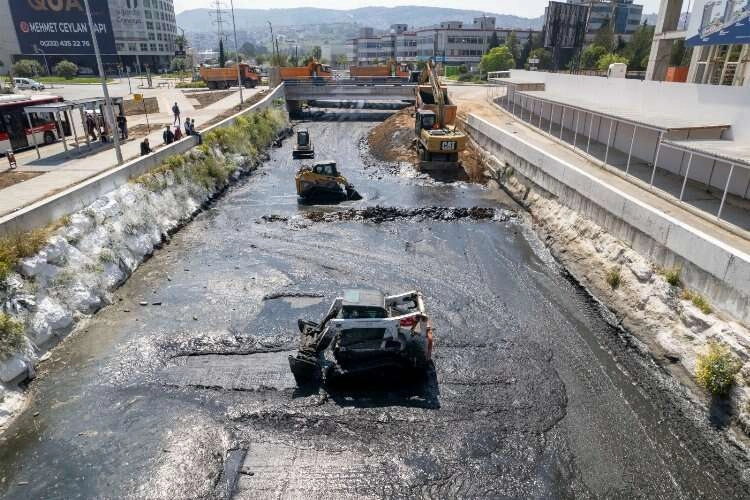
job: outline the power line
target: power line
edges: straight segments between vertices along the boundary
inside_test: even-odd
[[[212,17],[212,24],[215,24],[217,29],[217,40],[225,40],[224,27],[227,21],[226,22],[224,18],[228,12],[226,8],[226,4],[221,0],[214,0],[211,4],[211,9],[208,14]]]

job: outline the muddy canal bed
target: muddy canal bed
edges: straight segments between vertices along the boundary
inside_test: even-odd
[[[176,498],[519,497],[748,497],[746,461],[649,359],[630,336],[609,325],[597,303],[567,278],[515,212],[517,208],[500,192],[476,184],[435,182],[403,167],[379,164],[361,153],[359,143],[374,123],[345,110],[338,119],[308,124],[320,159],[332,158],[365,199],[336,206],[301,206],[296,201],[290,143],[272,152],[271,160],[181,231],[119,290],[116,301],[56,349],[31,386],[32,404],[3,437],[0,453],[0,493],[7,498]],[[297,317],[319,319],[335,296],[348,287],[371,287],[391,294],[416,288],[423,291],[435,330],[434,368],[424,377],[384,385],[301,392],[295,387],[285,359],[294,347]],[[394,209],[370,218],[376,206]]]

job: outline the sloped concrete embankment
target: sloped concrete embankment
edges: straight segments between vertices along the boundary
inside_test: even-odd
[[[18,326],[15,341],[2,343],[7,348],[0,355],[0,426],[23,405],[24,396],[18,385],[34,376],[34,367],[56,343],[73,331],[78,324],[112,301],[111,295],[165,240],[235,181],[253,171],[267,156],[264,151],[286,126],[289,117],[279,108],[271,108],[235,119],[229,126],[218,128],[204,135],[204,144],[182,155],[169,156],[153,169],[100,197],[84,208],[62,218],[50,233],[49,239],[36,254],[18,261],[11,273],[0,282],[0,309],[6,321]]]
[[[570,273],[616,314],[622,326],[645,343],[653,357],[689,386],[697,389],[694,383],[698,358],[711,342],[726,345],[742,364],[729,398],[733,415],[746,433],[750,432],[750,332],[745,325],[750,321],[747,296],[743,288],[744,270],[735,259],[728,260],[734,274],[722,279],[706,268],[682,255],[638,227],[626,216],[646,209],[599,181],[547,153],[510,135],[479,118],[472,116],[467,120],[467,130],[483,150],[492,177],[529,212],[536,232]],[[644,219],[654,227],[670,223],[654,212]],[[691,250],[700,252],[711,246],[696,236]],[[691,298],[701,293],[713,307],[698,307]],[[676,286],[668,283],[664,269],[672,270],[671,283],[678,269],[680,283]],[[724,259],[721,248],[717,247],[713,264]],[[685,228],[673,227],[675,235]],[[576,175],[581,186],[576,187]]]

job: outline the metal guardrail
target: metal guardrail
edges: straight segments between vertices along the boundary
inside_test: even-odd
[[[658,162],[663,149],[668,148],[687,153],[689,156],[679,195],[660,190],[684,203],[684,196],[694,155],[712,161],[712,168],[708,183],[710,184],[717,163],[725,163],[729,168],[729,174],[722,190],[721,200],[715,218],[720,221],[724,209],[730,184],[736,168],[741,168],[750,171],[750,162],[730,158],[678,144],[665,140],[667,129],[573,105],[566,104],[516,91],[514,86],[498,82],[506,89],[505,96],[488,96],[494,102],[508,111],[513,115],[557,140],[563,141],[566,112],[572,114],[575,125],[573,130],[573,143],[568,143],[578,150],[590,155],[590,150],[594,117],[598,117],[600,127],[602,118],[610,122],[605,149],[603,164],[615,169],[618,168],[608,162],[610,149],[613,145],[612,134],[615,123],[624,123],[634,127],[628,151],[624,174],[626,178],[632,177],[630,170],[633,148],[638,128],[655,131],[658,135],[652,161],[646,163],[652,168],[648,186],[653,189],[658,189],[654,184]],[[553,133],[554,115],[557,108],[560,131]],[[577,142],[579,131],[581,136],[586,135],[586,148],[579,147]],[[545,103],[550,107],[549,117],[542,117]],[[549,121],[548,131],[544,131],[541,126],[544,119]],[[750,188],[750,180],[742,198],[747,199]],[[584,121],[582,131],[579,125],[581,115]],[[489,92],[500,87],[488,88]],[[588,133],[585,129],[588,120]],[[705,213],[710,213],[705,210],[698,209]],[[538,104],[540,110],[535,112]]]

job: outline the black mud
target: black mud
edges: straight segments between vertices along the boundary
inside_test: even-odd
[[[273,152],[267,163],[178,233],[119,290],[114,302],[58,347],[30,387],[31,403],[25,414],[5,432],[0,450],[0,494],[5,498],[360,498],[387,497],[472,498],[749,498],[745,450],[731,446],[730,434],[711,427],[708,411],[693,404],[627,333],[607,323],[597,302],[563,274],[542,246],[512,213],[517,209],[502,193],[475,184],[436,182],[400,168],[395,172],[363,163],[358,142],[372,125],[351,113],[345,122],[307,123],[321,157],[332,157],[365,199],[332,207],[308,207],[297,204],[293,177],[298,167],[287,142]],[[297,342],[296,318],[320,318],[343,288],[365,286],[392,293],[421,289],[435,329],[434,369],[425,375],[376,386],[360,385],[305,391],[296,388],[286,361]]]

